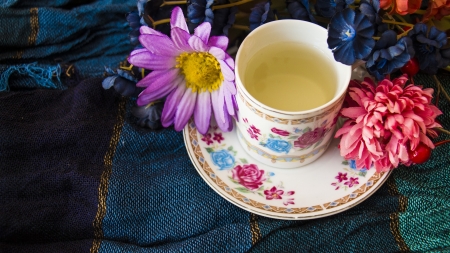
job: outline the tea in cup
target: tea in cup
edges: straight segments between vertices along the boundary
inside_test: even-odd
[[[250,33],[240,45],[236,58],[236,79],[237,93],[236,98],[239,109],[236,122],[239,141],[252,157],[270,166],[282,168],[295,168],[311,163],[320,157],[328,147],[333,137],[336,121],[344,99],[351,75],[351,67],[335,61],[332,52],[328,47],[327,40],[327,30],[320,26],[309,22],[297,20],[280,20],[262,25]]]

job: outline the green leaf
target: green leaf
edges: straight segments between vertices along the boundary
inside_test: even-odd
[[[321,138],[314,146],[314,148],[318,146],[320,144],[321,144],[324,138]]]
[[[232,151],[235,157],[237,155],[237,151],[232,150],[231,153]]]
[[[287,139],[296,139],[300,136],[294,135],[296,136],[291,136]]]
[[[248,162],[246,159],[242,158],[240,158],[240,161],[245,164],[249,163]]]
[[[269,134],[269,137],[274,138],[276,137],[272,134]]]
[[[233,150],[233,146],[230,146],[230,148],[229,146],[227,150],[232,151]]]
[[[252,192],[248,189],[244,187],[238,187],[234,189],[242,193],[248,193]]]
[[[258,192],[258,196],[259,195],[263,197],[265,196],[260,192]]]
[[[365,177],[367,173],[367,171],[361,171],[357,174],[360,176]]]
[[[205,148],[208,153],[210,153],[214,152],[214,149],[209,147],[207,147]]]
[[[304,133],[311,131],[311,128],[309,127],[306,128],[301,131]]]
[[[343,163],[341,164],[345,165],[349,165],[349,162],[346,160],[345,160],[341,162]]]

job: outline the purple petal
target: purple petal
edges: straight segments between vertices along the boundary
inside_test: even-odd
[[[209,37],[211,30],[211,24],[208,22],[204,22],[198,26],[194,31],[194,35],[198,37],[206,44],[208,43]]]
[[[194,35],[190,37],[188,42],[191,48],[198,52],[208,52],[209,49],[207,45],[198,37]]]
[[[197,97],[197,93],[196,92],[192,92],[192,88],[187,88],[177,107],[174,120],[174,128],[176,131],[180,131],[184,128],[191,117],[194,111],[195,106]]]
[[[221,67],[221,70],[225,80],[229,81],[233,81],[235,80],[235,76],[233,71],[224,61],[220,60],[219,59],[219,63]]]
[[[166,36],[166,35],[158,31],[146,26],[141,26],[140,28],[140,32],[141,36],[143,34],[149,34],[161,36]]]
[[[224,96],[225,100],[226,107],[229,115],[235,115],[235,113],[232,99],[232,95],[225,86],[220,88],[223,89]]]
[[[144,82],[144,81],[149,83],[148,88],[143,91],[143,94],[148,94],[160,89],[163,89],[165,85],[173,82],[178,77],[180,77],[179,72],[180,74],[180,69],[171,69],[167,70],[164,70],[154,71],[146,76],[145,78],[138,82]],[[156,75],[152,73],[157,72]]]
[[[174,118],[176,110],[177,107],[186,90],[186,87],[184,82],[183,82],[177,86],[167,97],[165,102],[164,105],[161,117],[161,122],[164,127],[168,127],[174,123]]]
[[[144,52],[149,52],[148,49],[144,48],[140,48],[140,49],[133,50],[130,54],[130,56]]]
[[[132,53],[128,58],[129,63],[133,64],[135,66],[153,70],[159,70],[168,69],[173,67],[177,64],[176,63],[175,57],[171,57],[167,56],[153,54],[149,51],[148,50],[139,52],[135,53]],[[138,50],[133,51],[134,52]]]
[[[161,98],[165,96],[177,86],[182,80],[178,75],[178,69],[173,69],[168,71],[164,74],[159,75],[157,78],[152,77],[153,81],[145,90],[140,93],[139,98],[137,103],[140,106],[148,104],[148,102],[152,102]],[[142,101],[140,102],[145,104],[140,104],[139,99]],[[142,79],[143,80],[146,78]]]
[[[228,90],[230,94],[235,95],[236,95],[237,92],[236,87],[234,82],[230,82],[225,80],[224,81],[222,85],[226,85],[225,86]]]
[[[136,86],[139,87],[147,87],[151,84],[158,78],[162,75],[164,75],[169,70],[155,70],[157,71],[153,71],[146,76],[141,80],[137,82]]]
[[[188,27],[186,23],[185,18],[182,11],[180,7],[176,6],[172,11],[172,13],[170,21],[171,27],[172,29],[176,27],[180,28],[185,31],[189,33]]]
[[[234,70],[235,66],[235,62],[234,62],[233,58],[232,58],[227,54],[226,54],[225,58],[224,62],[225,61],[230,68],[230,69]]]
[[[169,56],[178,56],[181,52],[178,48],[177,49],[171,39],[167,36],[149,35],[145,34],[139,36],[139,40],[144,47],[154,54]]]
[[[224,51],[221,49],[213,46],[209,49],[209,53],[211,53],[215,58],[219,60],[223,60],[225,59],[225,55],[226,55]]]
[[[206,134],[209,129],[210,123],[211,112],[212,108],[211,103],[211,94],[208,92],[200,92],[197,97],[197,101],[195,106],[194,117],[195,123],[198,130],[202,135]]]
[[[226,51],[228,46],[229,40],[226,36],[213,36],[211,37],[210,37],[208,42],[208,46],[214,46],[220,48],[225,51]]]
[[[177,27],[171,29],[171,37],[173,42],[177,48],[183,51],[191,52],[193,51],[188,42],[191,35],[187,32]]]
[[[217,103],[213,103],[214,116],[216,120],[218,127],[224,132],[228,132],[232,130],[233,126],[232,120],[230,115],[226,114],[225,119],[224,121],[220,120],[218,116],[216,116],[225,112],[223,111],[227,109],[223,108],[225,107],[219,108],[217,105]],[[214,97],[212,97],[212,100],[214,100]],[[211,94],[213,94],[212,92]],[[216,106],[214,106],[215,104]]]

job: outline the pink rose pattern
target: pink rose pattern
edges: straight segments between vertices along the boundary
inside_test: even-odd
[[[300,136],[297,140],[298,141],[294,141],[294,147],[303,148],[305,148],[317,142],[322,138],[324,137],[325,133],[326,132],[324,127],[319,127],[317,128],[316,128],[312,131],[307,132]]]
[[[266,179],[264,175],[264,170],[259,170],[256,164],[246,164],[242,166],[240,165],[236,166],[232,171],[232,178],[243,186],[249,189],[250,190],[255,190],[259,188],[263,183]]]
[[[238,191],[244,193],[255,193],[261,196],[266,198],[266,200],[282,200],[284,205],[286,206],[295,204],[293,195],[295,194],[295,191],[287,191],[283,190],[282,181],[279,186],[264,186],[264,183],[272,183],[270,177],[275,174],[270,172],[266,173],[264,170],[260,170],[256,164],[244,164],[235,166],[231,171],[231,175],[230,177],[234,182],[239,184],[244,187],[240,187],[234,188]]]

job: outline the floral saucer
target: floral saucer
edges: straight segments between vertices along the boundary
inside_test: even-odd
[[[310,164],[294,169],[281,169],[268,166],[251,157],[240,144],[237,137],[236,126],[232,132],[225,133],[216,127],[211,127],[208,133],[204,135],[200,134],[195,127],[194,122],[190,121],[183,132],[185,143],[190,157],[195,167],[207,184],[221,196],[237,206],[255,214],[278,219],[312,219],[332,215],[348,209],[362,202],[377,190],[384,182],[390,173],[376,173],[374,168],[367,170],[356,170],[353,160],[348,161],[340,157],[338,146],[339,140],[333,140],[330,146],[320,158]]]

